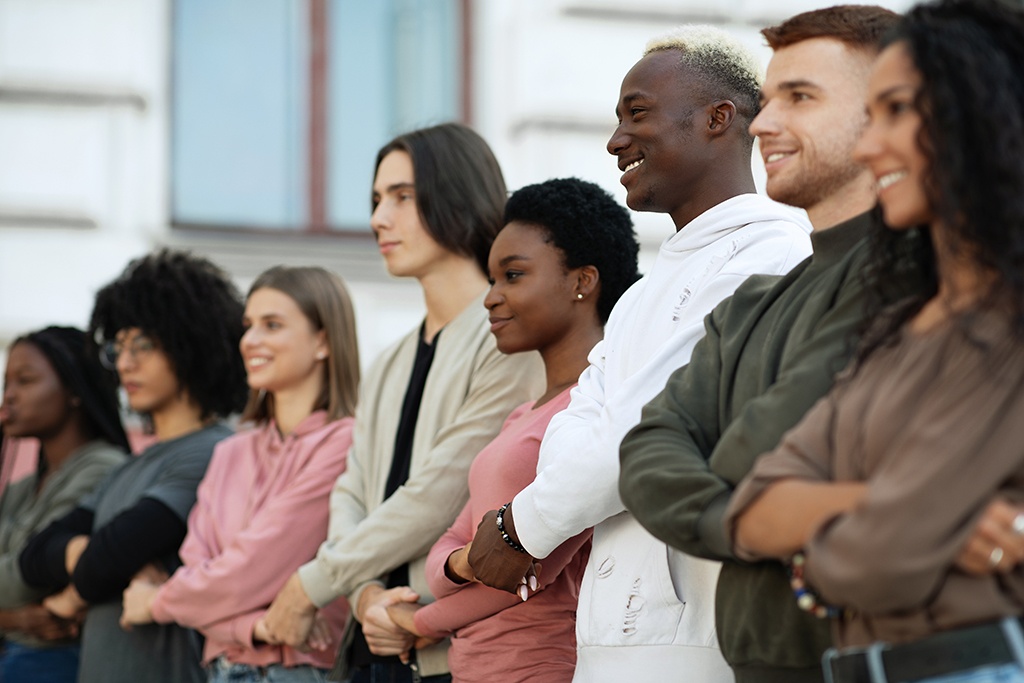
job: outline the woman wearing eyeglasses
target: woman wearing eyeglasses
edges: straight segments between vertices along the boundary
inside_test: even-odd
[[[0,657],[0,681],[32,681],[36,683],[74,683],[77,677],[79,650],[76,640],[77,624],[54,616],[40,604],[46,593],[27,584],[18,566],[18,557],[29,537],[74,507],[79,498],[94,489],[111,469],[124,462],[128,444],[118,413],[116,381],[88,348],[85,332],[71,327],[50,327],[18,337],[9,348],[0,413],[0,427],[3,437],[39,439],[40,447],[37,471],[7,487],[0,498],[0,632],[4,640]]]
[[[115,365],[131,409],[147,417],[157,442],[111,474],[99,488],[31,541],[19,560],[22,572],[35,586],[59,593],[43,602],[48,609],[65,618],[84,618],[79,679],[80,683],[131,681],[188,683],[206,680],[200,665],[201,647],[197,634],[174,624],[145,626],[126,631],[119,626],[122,593],[135,575],[166,575],[179,567],[178,549],[186,534],[186,521],[216,443],[233,433],[218,419],[242,409],[247,397],[244,369],[237,350],[242,331],[243,309],[239,293],[220,270],[208,261],[181,252],[163,251],[132,262],[119,278],[99,291],[90,324],[91,338],[103,340],[105,359]]]

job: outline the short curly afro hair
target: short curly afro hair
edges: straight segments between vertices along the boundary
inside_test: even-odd
[[[239,350],[244,309],[240,293],[222,270],[209,261],[186,252],[164,249],[130,262],[122,274],[98,292],[89,326],[89,337],[96,344],[112,341],[120,330],[136,328],[155,341],[167,357],[181,385],[201,409],[202,418],[224,417],[242,410],[246,403],[248,391],[244,367]]]
[[[554,245],[563,252],[565,266],[570,269],[591,265],[599,271],[600,292],[596,309],[601,323],[606,323],[612,309],[621,296],[639,277],[637,262],[639,248],[629,212],[608,193],[596,184],[575,178],[551,180],[523,187],[511,195],[505,207],[504,223],[521,222],[540,226],[548,233]]]

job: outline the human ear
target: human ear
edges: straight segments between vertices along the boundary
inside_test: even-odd
[[[599,283],[599,271],[594,265],[587,265],[579,268],[575,269],[576,281],[573,292],[577,299],[585,299],[595,292]]]
[[[316,333],[317,341],[315,351],[315,360],[325,360],[329,355],[329,347],[326,336],[326,331],[322,329]]]
[[[708,107],[708,131],[711,136],[718,136],[723,134],[729,129],[736,118],[737,113],[735,104],[729,100],[720,100],[712,103]]]

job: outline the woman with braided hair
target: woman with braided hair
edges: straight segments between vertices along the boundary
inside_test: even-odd
[[[32,680],[41,683],[74,683],[78,668],[77,623],[54,616],[40,604],[47,592],[27,584],[18,565],[18,556],[31,535],[72,509],[80,498],[92,490],[113,467],[122,463],[129,446],[119,418],[115,377],[100,364],[83,331],[70,327],[50,327],[18,337],[9,348],[0,413],[0,427],[4,438],[37,438],[41,444],[36,472],[8,486],[0,499],[0,626],[4,639],[3,653],[0,657],[0,681]]]

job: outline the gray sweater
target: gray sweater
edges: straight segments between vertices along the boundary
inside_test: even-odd
[[[46,593],[24,583],[18,564],[18,558],[28,539],[74,508],[79,500],[94,489],[114,467],[124,462],[127,457],[121,450],[103,441],[93,441],[78,449],[61,467],[51,473],[38,492],[39,476],[34,473],[8,486],[0,500],[0,609],[11,609],[40,601]],[[14,632],[3,634],[7,638],[17,643],[43,648],[48,643]]]

